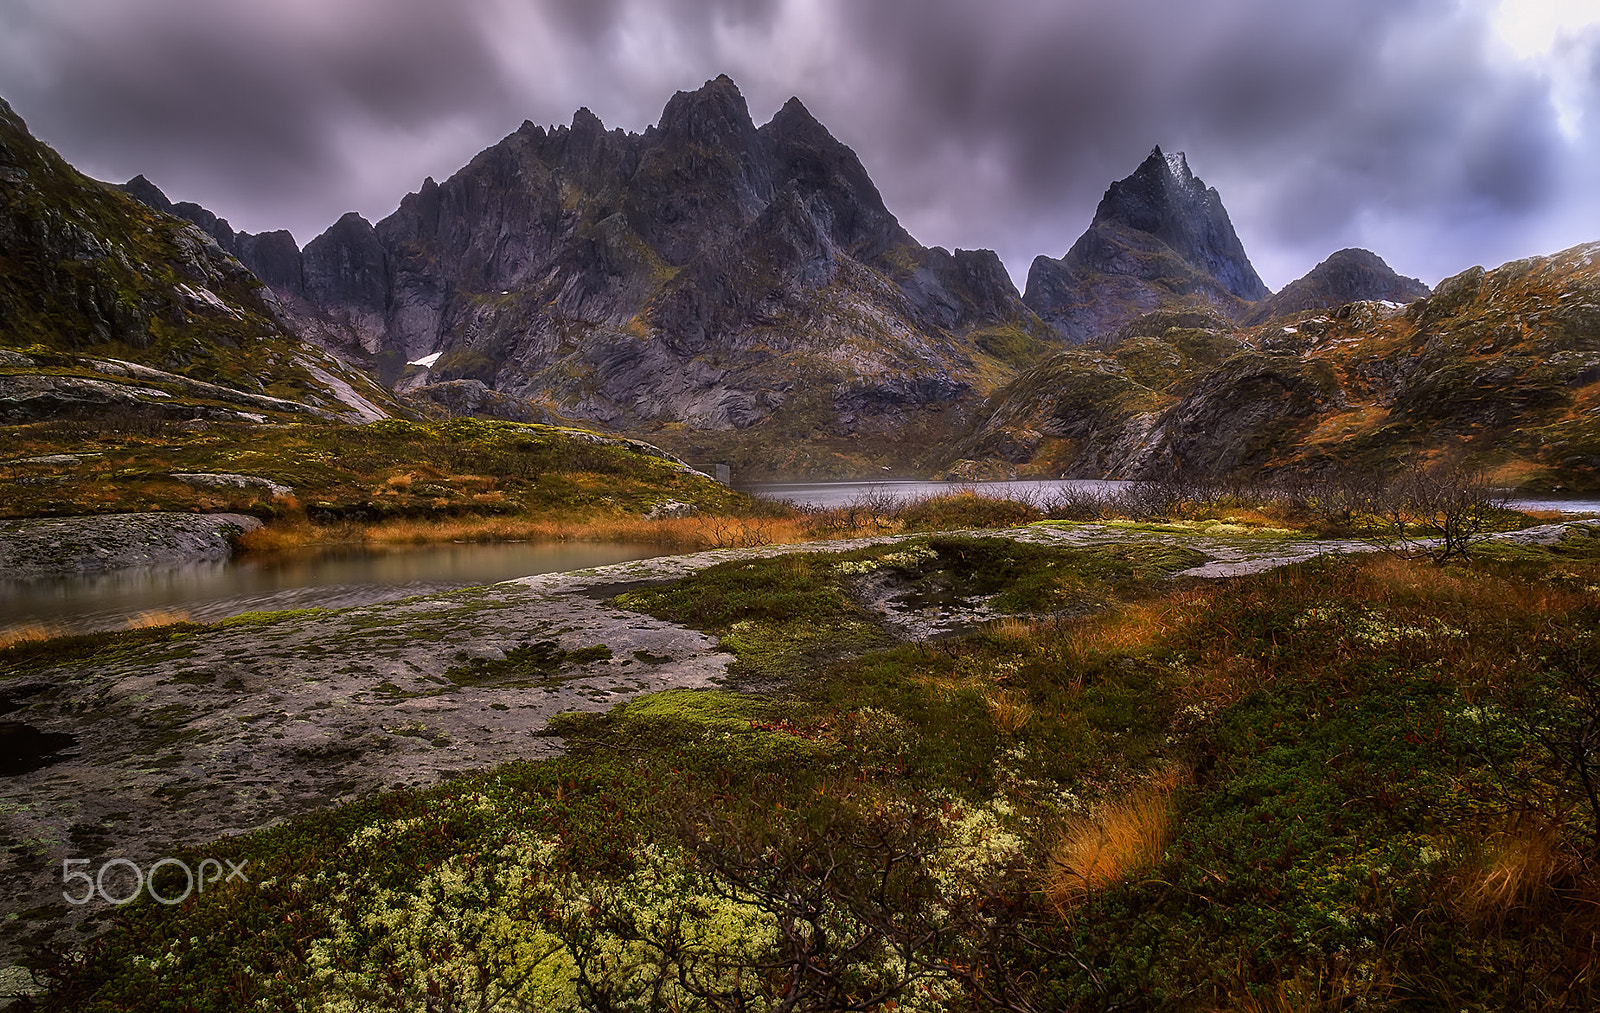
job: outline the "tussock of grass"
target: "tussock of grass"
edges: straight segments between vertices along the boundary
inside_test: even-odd
[[[1034,715],[1034,710],[1022,695],[1014,692],[997,689],[992,689],[982,692],[982,698],[991,718],[999,729],[1008,736],[1014,736],[1031,721]]]
[[[156,609],[143,611],[125,622],[123,628],[129,630],[170,626],[176,624],[193,624],[193,617],[189,612],[181,610]]]
[[[1152,868],[1162,858],[1171,835],[1172,814],[1171,795],[1176,784],[1170,781],[1138,788],[1128,794],[1099,804],[1088,815],[1067,820],[1048,854],[1045,894],[1057,908],[1065,912],[1099,891]]]
[[[46,641],[62,635],[65,631],[60,627],[49,624],[33,622],[9,628],[0,632],[0,650],[19,644]]]
[[[1563,845],[1561,825],[1531,817],[1492,834],[1486,841],[1478,842],[1463,867],[1459,905],[1468,917],[1478,921],[1503,922],[1519,907],[1550,902],[1557,879],[1572,873],[1577,865],[1577,857]]]

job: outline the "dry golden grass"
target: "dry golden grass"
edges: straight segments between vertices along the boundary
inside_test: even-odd
[[[1039,634],[1039,630],[1033,620],[1022,617],[1005,617],[989,627],[991,634],[1002,641],[1022,643],[1033,643]]]
[[[1120,883],[1157,863],[1165,852],[1171,829],[1171,793],[1183,779],[1182,771],[1165,771],[1152,783],[1138,788],[1121,798],[1101,803],[1087,816],[1067,822],[1047,857],[1045,894],[1051,903],[1065,913],[1096,891]]]
[[[1022,695],[1013,691],[997,688],[992,688],[982,692],[983,700],[991,718],[997,727],[1006,735],[1013,736],[1034,717],[1033,709]]]
[[[852,531],[818,530],[809,518],[695,516],[653,519],[636,516],[589,518],[495,516],[428,519],[396,519],[369,525],[352,522],[317,524],[304,520],[278,522],[242,535],[239,548],[246,553],[270,553],[328,545],[416,545],[457,541],[468,542],[527,541],[558,542],[630,542],[668,546],[688,551],[781,544],[852,537]]]
[[[1551,892],[1553,882],[1575,869],[1575,859],[1562,845],[1560,828],[1547,822],[1524,820],[1491,836],[1482,851],[1464,863],[1458,904],[1467,916],[1480,922],[1501,921],[1520,906],[1536,903]]]
[[[1334,967],[1329,973],[1316,973],[1304,968],[1289,978],[1281,979],[1267,989],[1240,987],[1216,1010],[1234,1013],[1331,1013],[1353,1009],[1374,1010],[1397,1008],[1392,997],[1393,987],[1381,974],[1375,975],[1369,967],[1363,975],[1353,966]]]
[[[53,625],[33,622],[0,631],[0,650],[21,643],[49,640],[62,635],[66,632],[61,628]]]
[[[164,609],[156,609],[142,612],[126,621],[123,628],[128,630],[151,628],[175,624],[193,622],[193,617],[186,611],[179,611]]]
[[[1214,586],[1204,585],[1197,588],[1173,593],[1163,598],[1127,604],[1113,611],[1064,625],[1061,630],[1068,655],[1085,659],[1096,656],[1140,653],[1163,639],[1171,632],[1185,627],[1197,617],[1205,614],[1217,590]]]
[[[809,576],[811,572],[811,566],[809,561],[797,553],[778,557],[775,565],[779,572],[789,576],[803,578]]]

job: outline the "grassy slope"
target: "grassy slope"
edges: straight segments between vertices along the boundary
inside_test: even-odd
[[[751,501],[650,451],[642,445],[591,441],[582,434],[553,427],[471,420],[431,423],[386,420],[368,425],[300,424],[273,426],[216,424],[202,430],[161,424],[119,430],[98,425],[53,423],[7,429],[16,460],[2,466],[11,478],[0,495],[0,517],[149,510],[243,510],[291,525],[310,517],[328,524],[542,517],[569,520],[637,516],[670,499],[718,513],[751,510]],[[197,488],[169,477],[172,472],[230,473],[261,477],[292,489],[292,499],[271,499],[264,488]],[[65,453],[83,455],[78,462],[22,463],[22,458]]]
[[[899,1005],[928,1010],[980,988],[1043,1008],[1336,1009],[1582,1008],[1593,1004],[1595,813],[1575,781],[1543,746],[1593,721],[1600,583],[1600,543],[1590,536],[1557,549],[1504,549],[1447,569],[1389,556],[1320,562],[1224,584],[1166,588],[1155,578],[1174,561],[1105,550],[1067,554],[966,540],[728,565],[622,602],[724,632],[749,675],[800,675],[783,696],[670,692],[563,725],[573,751],[547,764],[510,766],[423,792],[388,795],[218,846],[207,853],[250,861],[252,885],[228,885],[173,909],[145,903],[123,909],[121,927],[71,964],[44,1008],[109,1010],[180,1004],[204,1011],[263,1001],[268,1008],[396,1008],[424,1001],[523,1000],[545,1010],[627,1001],[644,1010],[657,980],[661,1007],[708,1008],[682,985],[742,991],[756,1006],[807,977],[793,963],[759,976],[735,968],[792,956],[773,908],[807,907],[832,940],[839,994],[861,998],[910,976]],[[841,582],[880,567],[1103,608],[1085,619],[1005,625],[951,641],[884,648],[823,665],[816,654],[839,628],[857,651],[875,647],[871,625],[839,591]],[[872,940],[885,912],[922,942],[898,962]]]

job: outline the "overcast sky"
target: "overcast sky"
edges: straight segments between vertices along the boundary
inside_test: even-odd
[[[1108,183],[1131,172],[1154,145],[1187,152],[1192,169],[1219,192],[1259,273],[1276,290],[1341,246],[1364,246],[1431,284],[1453,273],[1600,238],[1600,0],[550,0],[0,0],[0,92],[39,135],[91,176],[119,181],[143,172],[176,200],[196,200],[247,231],[288,228],[302,244],[352,208],[376,222],[428,174],[442,180],[525,120],[567,124],[578,105],[631,132],[656,122],[669,95],[726,72],[740,85],[759,124],[794,94],[863,160],[890,208],[923,244],[998,250],[1020,288],[1035,254],[1061,255],[1084,229]]]

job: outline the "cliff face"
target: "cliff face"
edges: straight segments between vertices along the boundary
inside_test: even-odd
[[[989,401],[985,418],[958,454],[969,461],[992,461],[1025,474],[1060,474],[1075,477],[1151,478],[1182,468],[1203,474],[1317,469],[1338,465],[1381,471],[1441,456],[1484,468],[1497,483],[1534,490],[1600,491],[1600,243],[1515,263],[1487,272],[1478,267],[1441,282],[1436,291],[1401,308],[1397,300],[1356,302],[1332,311],[1305,311],[1266,325],[1243,328],[1220,316],[1156,314],[1131,322],[1103,348],[1072,350],[1025,372]]]
[[[393,402],[364,376],[318,349],[303,345],[282,319],[279,300],[205,231],[82,175],[34,137],[6,103],[0,100],[0,345],[10,346],[0,358],[0,412],[9,422],[51,417],[52,413],[151,410],[184,417],[239,408],[346,417],[383,416]]]
[[[670,99],[658,124],[637,135],[607,129],[586,109],[550,131],[528,122],[441,184],[429,179],[376,226],[349,214],[295,256],[262,236],[234,242],[238,255],[272,285],[303,334],[396,376],[399,363],[442,352],[429,375],[407,384],[477,380],[535,411],[635,430],[680,424],[692,431],[764,430],[848,441],[863,436],[895,441],[927,422],[948,430],[983,394],[1052,350],[1054,336],[1025,305],[993,252],[922,248],[897,222],[856,156],[793,98],[764,126],[756,127],[734,82],[722,77]]]
[[[1144,312],[1182,307],[1217,310],[1232,318],[1243,317],[1249,303],[1269,295],[1247,256],[1217,193],[1193,175],[1183,154],[1165,155],[1158,146],[1132,175],[1111,185],[1098,207],[1092,225],[1060,260],[1039,256],[1031,265],[1024,302],[1069,341],[1081,342],[1105,336]]]

